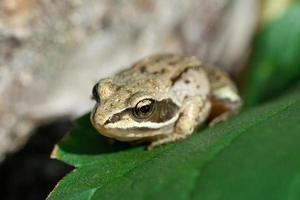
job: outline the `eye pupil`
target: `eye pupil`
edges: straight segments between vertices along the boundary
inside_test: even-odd
[[[148,105],[144,105],[146,106],[142,106],[140,109],[140,110],[142,113],[146,113],[150,111],[150,106]]]
[[[138,102],[133,110],[133,115],[138,119],[146,119],[151,116],[153,112],[154,112],[156,107],[156,103],[155,100],[151,99],[145,99]]]

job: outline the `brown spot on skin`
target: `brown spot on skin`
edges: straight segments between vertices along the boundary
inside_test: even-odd
[[[172,85],[174,85],[178,79],[180,79],[182,75],[188,71],[190,69],[192,69],[188,67],[181,72],[181,73],[176,76],[171,78]]]
[[[191,82],[188,80],[183,81],[187,84],[189,84]]]
[[[147,72],[147,70],[145,66],[141,66],[140,68],[140,72],[143,73]]]
[[[166,70],[164,67],[161,71],[162,75],[163,74],[167,71]]]
[[[197,85],[196,88],[199,89],[200,87],[200,85]]]
[[[117,92],[122,88],[120,86],[116,86],[115,88],[115,92]]]

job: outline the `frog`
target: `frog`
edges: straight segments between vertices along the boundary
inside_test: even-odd
[[[242,105],[242,100],[240,96],[236,85],[227,73],[219,68],[209,64],[204,64],[194,56],[181,55],[177,54],[156,54],[144,58],[138,61],[128,68],[123,70],[109,78],[104,78],[98,81],[92,88],[92,97],[96,103],[90,115],[91,125],[101,134],[109,138],[120,141],[135,143],[144,142],[148,143],[147,149],[149,150],[162,145],[185,139],[193,133],[200,125],[207,124],[211,127],[220,122],[225,121],[239,112]]]

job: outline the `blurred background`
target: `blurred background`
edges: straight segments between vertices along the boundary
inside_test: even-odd
[[[237,81],[242,93],[247,107],[255,106],[280,94],[295,84],[300,78],[300,6],[298,0],[192,0],[188,1],[172,0],[134,0],[130,1],[110,0],[0,0],[0,169],[1,199],[45,199],[60,178],[73,168],[49,158],[52,148],[73,125],[72,120],[90,111],[93,105],[91,98],[91,89],[98,80],[111,75],[141,58],[150,54],[170,52],[197,56],[202,61],[214,64],[226,70]]]

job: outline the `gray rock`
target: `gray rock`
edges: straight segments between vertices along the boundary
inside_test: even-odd
[[[249,50],[249,44],[256,26],[258,13],[259,0],[248,1],[244,0],[205,0],[191,1],[169,0],[140,0],[128,1],[106,0],[101,1],[95,0],[84,1],[80,0],[53,1],[47,0],[2,0],[0,4],[0,158],[4,158],[5,153],[15,150],[24,144],[35,126],[58,117],[67,116],[74,118],[90,110],[93,104],[90,98],[92,85],[99,79],[110,75],[140,58],[153,53],[170,52],[193,54],[205,61],[217,64],[234,73],[241,70],[241,64],[246,57]]]

